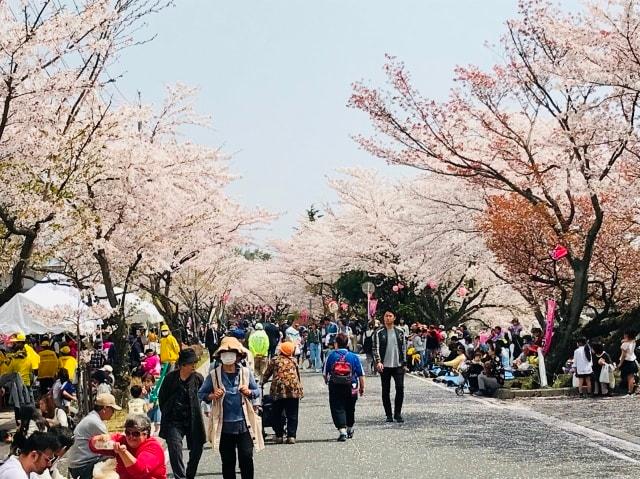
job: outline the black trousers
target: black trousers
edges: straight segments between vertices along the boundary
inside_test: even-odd
[[[273,417],[275,421],[273,429],[277,437],[283,437],[284,431],[284,426],[285,418],[283,418],[283,411],[285,412],[286,418],[287,437],[296,437],[298,422],[299,398],[284,398],[273,401]]]
[[[189,458],[186,469],[185,468],[183,457],[183,438],[190,435],[190,428],[180,424],[169,424],[166,440],[169,457],[171,466],[175,479],[194,479],[197,471],[198,466],[203,450],[203,444],[197,441],[189,441],[192,447],[189,451]]]
[[[236,463],[236,451],[242,479],[254,479],[253,449],[253,442],[249,431],[241,434],[228,434],[222,433],[220,439],[219,450],[221,457],[223,479],[236,479],[235,471]]]
[[[401,414],[404,396],[404,367],[389,368],[385,367],[381,373],[382,395],[383,406],[385,411],[386,416],[400,416]],[[390,395],[391,378],[393,378],[395,385],[395,394],[394,411],[392,415]]]
[[[348,427],[353,427],[355,420],[355,409],[357,398],[357,396],[352,395],[352,389],[350,385],[336,385],[329,382],[329,401],[332,418],[334,424],[337,429]]]

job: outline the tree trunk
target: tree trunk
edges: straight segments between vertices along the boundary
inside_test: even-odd
[[[574,282],[571,299],[567,308],[561,308],[567,312],[566,317],[559,321],[557,329],[555,331],[550,349],[551,353],[546,363],[547,369],[547,374],[551,380],[554,374],[559,373],[567,360],[572,354],[580,322],[580,317],[587,298],[588,277],[587,273],[587,269],[582,262],[576,261],[574,265]]]

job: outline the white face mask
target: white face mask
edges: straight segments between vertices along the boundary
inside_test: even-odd
[[[167,337],[169,334],[169,332],[165,331],[164,331],[160,334],[164,337]]]
[[[234,352],[228,351],[226,352],[222,352],[220,355],[221,362],[226,365],[234,364],[236,361],[236,353]]]

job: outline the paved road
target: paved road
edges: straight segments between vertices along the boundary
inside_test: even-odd
[[[458,398],[451,392],[420,378],[406,377],[405,424],[385,424],[379,397],[380,387],[378,378],[369,378],[366,396],[358,400],[356,436],[346,443],[335,443],[337,434],[331,422],[326,391],[319,374],[303,373],[306,398],[302,401],[297,445],[267,445],[266,449],[256,455],[256,479],[270,479],[344,477],[379,478],[458,478],[466,476],[476,479],[505,477],[510,479],[525,478],[601,477],[630,478],[640,475],[640,446],[550,416],[520,403],[509,403],[468,397]],[[221,469],[218,453],[206,447],[197,477],[219,477]]]

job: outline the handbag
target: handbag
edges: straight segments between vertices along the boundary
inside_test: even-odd
[[[610,381],[609,368],[610,368],[609,364],[604,364],[601,369],[599,376],[599,379],[598,379],[600,383],[609,383]]]

